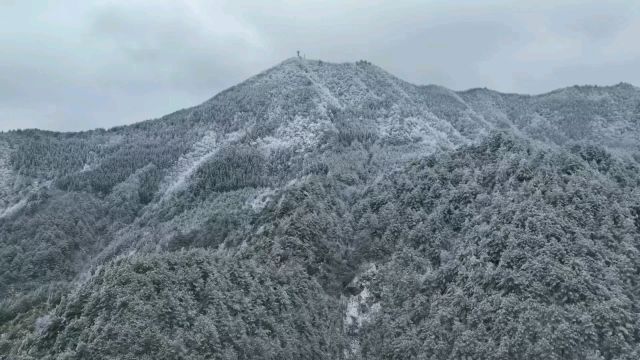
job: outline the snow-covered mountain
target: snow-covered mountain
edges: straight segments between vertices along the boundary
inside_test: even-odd
[[[461,315],[459,302],[449,320],[441,318],[439,333],[424,333],[426,315],[420,315],[418,302],[434,307],[458,290],[455,301],[490,305],[466,290],[474,283],[465,271],[485,263],[485,291],[497,301],[508,301],[508,291],[490,281],[519,282],[498,270],[512,263],[488,250],[511,238],[504,229],[545,209],[562,220],[556,251],[576,251],[566,235],[579,233],[593,243],[566,259],[532,258],[564,266],[575,259],[586,276],[567,293],[587,297],[570,305],[566,299],[542,300],[527,292],[528,305],[583,306],[569,315],[591,316],[595,328],[615,319],[615,329],[637,326],[619,335],[619,348],[604,342],[597,334],[579,355],[607,358],[631,354],[633,341],[639,341],[637,305],[628,305],[638,294],[638,286],[624,274],[640,270],[637,165],[640,155],[640,89],[626,83],[610,87],[576,86],[538,95],[504,94],[482,88],[458,92],[438,86],[419,86],[404,81],[365,61],[340,64],[293,58],[226,90],[200,105],[135,125],[77,133],[57,133],[33,130],[0,133],[0,339],[0,352],[30,358],[121,358],[164,353],[171,358],[261,358],[336,358],[411,358],[425,350],[437,358],[511,357],[491,350],[520,348],[535,359],[537,350],[567,357],[572,339],[543,344],[550,335],[536,332],[538,341],[495,330],[470,324],[487,319],[487,314]],[[587,225],[578,221],[590,196],[610,199],[615,214],[595,211]],[[615,308],[627,312],[623,320],[593,311],[597,297],[625,296]],[[619,287],[602,292],[595,287],[606,286],[590,274],[613,261],[621,262],[604,275]],[[540,234],[539,225],[528,224],[511,232],[517,241]],[[542,293],[568,279],[529,280]],[[539,325],[542,332],[572,323],[564,312],[557,321]],[[370,323],[396,333],[387,348]],[[598,256],[584,255],[602,247],[603,238],[613,238],[617,245]],[[407,286],[401,303],[387,291],[402,284]],[[401,347],[419,339],[432,345],[408,349]],[[570,186],[582,186],[594,193],[579,197]],[[200,347],[198,336],[211,337],[212,348]],[[469,355],[456,337],[469,335]],[[544,309],[527,315],[540,321]],[[483,354],[474,341],[489,344]],[[193,278],[195,270],[203,272],[200,281]],[[487,216],[480,209],[494,207]],[[516,213],[526,218],[506,219]],[[161,315],[154,307],[167,307]],[[440,292],[438,300],[428,292]]]

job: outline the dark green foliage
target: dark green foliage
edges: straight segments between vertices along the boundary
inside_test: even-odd
[[[378,270],[366,285],[374,303],[369,320],[356,332],[363,358],[604,359],[632,359],[638,354],[640,311],[634,299],[640,296],[637,275],[640,271],[637,217],[640,200],[627,194],[637,191],[638,176],[637,166],[612,158],[607,152],[595,147],[567,151],[541,150],[513,136],[497,133],[478,145],[415,160],[361,192],[349,196],[339,179],[318,174],[280,193],[252,222],[255,232],[247,232],[244,245],[228,242],[248,225],[216,215],[202,231],[175,236],[166,249],[170,251],[199,247],[213,249],[224,243],[235,251],[223,256],[207,250],[136,256],[106,265],[85,285],[55,308],[45,334],[29,336],[28,354],[39,359],[54,356],[112,358],[340,358],[347,350],[340,298],[363,292],[363,285],[350,284],[360,266],[377,262]]]
[[[308,273],[316,278],[328,293],[339,296],[345,286],[353,277],[358,265],[350,259],[354,225],[349,205],[340,193],[338,184],[320,177],[314,177],[308,182],[282,193],[280,198],[273,202],[271,207],[265,209],[264,216],[256,221],[263,224],[272,224],[271,229],[261,235],[275,239],[279,261],[285,261],[293,258],[306,268]]]
[[[39,204],[31,204],[31,208],[25,209],[26,214],[16,218],[0,219],[0,269],[0,298],[4,298],[9,291],[17,291],[31,289],[43,283],[72,279],[82,267],[82,258],[89,257],[101,246],[102,232],[108,224],[109,219],[105,218],[107,212],[100,203],[88,195],[71,193],[61,195],[54,192]]]
[[[133,136],[129,137],[122,143],[118,144],[117,148],[108,150],[103,160],[93,168],[90,167],[87,171],[73,173],[58,180],[57,184],[61,189],[78,191],[79,190],[108,194],[114,186],[124,181],[138,170],[150,164],[158,169],[165,169],[173,165],[180,155],[186,152],[189,146],[179,134],[172,134],[168,131],[150,138]]]
[[[198,168],[194,176],[193,190],[197,195],[206,194],[213,192],[221,192],[235,190],[247,187],[257,187],[265,185],[265,158],[254,148],[243,146],[233,146],[228,148],[223,149],[211,159]]]
[[[14,131],[9,138],[16,145],[16,151],[12,152],[10,160],[13,167],[22,174],[30,176],[43,176],[47,178],[52,178],[64,175],[82,169],[97,148],[95,143],[89,142],[82,138],[70,135],[52,133],[35,130]]]
[[[30,355],[41,359],[56,358],[62,353],[68,359],[98,358],[103,359],[288,359],[338,358],[343,345],[339,336],[340,324],[334,320],[340,316],[338,302],[323,293],[315,281],[295,267],[285,266],[276,268],[267,264],[258,264],[250,260],[221,258],[210,252],[191,251],[117,261],[101,269],[94,279],[62,302],[53,315],[51,323],[37,340],[36,347],[31,349]]]
[[[72,288],[68,283],[62,282],[52,282],[33,291],[28,292],[18,297],[6,298],[0,301],[0,340],[0,359],[21,359],[22,357],[11,355],[13,357],[5,357],[9,354],[17,354],[17,348],[24,344],[24,341],[38,331],[36,324],[46,318],[46,314],[57,306],[63,296],[69,293]]]
[[[622,171],[626,165],[612,159],[606,173],[599,167],[593,168],[568,153],[536,150],[508,136],[496,135],[479,145],[417,162],[404,171],[397,172],[372,192],[390,195],[381,209],[371,205],[374,213],[381,214],[385,207],[393,206],[399,226],[407,229],[392,239],[395,251],[390,255],[371,291],[378,297],[382,311],[364,332],[363,353],[366,358],[413,358],[421,356],[436,359],[480,358],[485,359],[631,359],[638,356],[640,309],[636,300],[640,294],[638,283],[640,244],[633,212],[639,201],[637,197],[629,197],[629,192],[637,191],[638,171]],[[622,181],[609,177],[611,173],[627,175]]]
[[[341,115],[337,116],[333,120],[337,130],[337,140],[340,146],[350,146],[355,140],[365,145],[370,145],[378,140],[378,136],[377,132],[369,128],[360,120],[353,119],[347,114],[340,113]]]

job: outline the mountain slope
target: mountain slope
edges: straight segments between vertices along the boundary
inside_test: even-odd
[[[611,87],[573,87],[535,96],[503,94],[483,89],[455,92],[442,87],[412,85],[367,62],[337,64],[293,58],[223,92],[198,106],[131,126],[77,133],[55,133],[32,130],[0,133],[0,334],[0,352],[26,358],[98,358],[338,358],[414,358],[422,354],[434,358],[631,358],[638,352],[638,288],[634,275],[640,274],[638,180],[640,124],[640,90],[626,83]],[[504,313],[502,318],[489,317],[491,310]]]

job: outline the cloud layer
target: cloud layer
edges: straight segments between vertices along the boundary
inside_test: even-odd
[[[5,0],[0,5],[0,130],[31,128],[72,131],[125,124],[160,116],[178,109],[198,104],[222,90],[293,55],[298,48],[309,57],[338,62],[366,59],[413,83],[443,85],[457,90],[475,87],[487,87],[506,92],[539,93],[574,84],[610,85],[623,81],[640,86],[640,4],[635,0],[621,1],[487,1],[461,0],[445,2],[432,0],[306,1],[283,0],[261,1],[154,0],[38,1]]]

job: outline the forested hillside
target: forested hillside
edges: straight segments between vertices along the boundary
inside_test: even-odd
[[[458,92],[435,86],[416,86],[396,78],[366,61],[338,64],[293,58],[213,97],[201,105],[130,126],[76,133],[56,133],[34,130],[0,133],[0,358],[5,359],[391,359],[635,359],[640,357],[640,98],[640,90],[626,83],[610,87],[578,86],[535,96],[498,93],[484,88]]]

